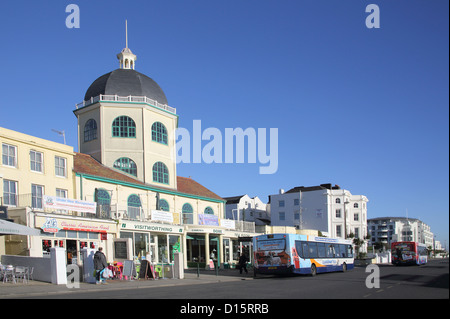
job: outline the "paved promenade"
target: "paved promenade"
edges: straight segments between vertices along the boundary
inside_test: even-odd
[[[108,280],[106,285],[104,284],[99,285],[81,282],[79,288],[69,288],[65,285],[58,285],[32,280],[27,283],[20,282],[16,283],[7,282],[7,283],[0,282],[0,299],[13,298],[22,298],[42,296],[46,296],[66,294],[69,299],[71,293],[90,292],[109,290],[132,289],[167,287],[190,285],[195,285],[246,280],[253,280],[252,271],[247,274],[240,275],[238,270],[232,269],[219,270],[217,276],[215,271],[207,270],[201,270],[199,277],[196,270],[185,270],[185,278],[183,279],[133,280]]]

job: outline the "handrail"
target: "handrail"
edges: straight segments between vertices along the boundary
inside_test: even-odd
[[[93,97],[89,99],[75,105],[77,109],[93,104],[100,101],[111,102],[130,102],[145,103],[167,111],[176,114],[176,108],[171,107],[166,104],[162,104],[156,101],[145,96],[128,96],[108,95],[104,95],[100,94],[99,96]]]

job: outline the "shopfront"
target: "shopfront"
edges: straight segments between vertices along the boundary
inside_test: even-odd
[[[109,245],[107,245],[108,238],[114,238],[117,230],[115,221],[94,221],[90,219],[77,218],[69,216],[65,216],[46,214],[35,214],[35,227],[41,230],[41,237],[34,239],[34,251],[40,251],[43,257],[50,254],[50,248],[55,247],[66,248],[66,260],[67,264],[81,264],[80,255],[81,249],[86,248],[96,249],[99,247],[105,247],[105,252],[109,257]]]
[[[224,262],[223,234],[224,230],[217,227],[199,226],[186,226],[186,261],[188,267],[197,267],[197,263],[201,267],[209,267],[210,261],[214,261],[214,265],[221,264]]]
[[[183,227],[168,225],[153,223],[146,223],[124,220],[119,223],[119,238],[129,238],[132,240],[133,254],[134,260],[149,259],[153,264],[162,263],[160,264],[173,263],[174,257],[174,253],[183,251],[182,243]]]
[[[231,231],[224,231],[224,255],[225,263],[228,263],[230,265],[234,265],[238,263],[241,254],[244,254],[248,259],[251,264],[253,257],[253,252],[252,241],[253,237],[259,235],[259,233],[254,233]]]

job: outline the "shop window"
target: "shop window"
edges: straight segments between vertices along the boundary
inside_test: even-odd
[[[42,251],[46,253],[50,253],[50,249],[52,246],[52,241],[50,240],[42,240]]]
[[[170,258],[170,262],[173,262],[174,260],[174,254],[177,252],[181,252],[181,237],[176,235],[169,235],[169,244]]]
[[[98,234],[100,233],[92,232],[88,232],[88,238],[91,239],[97,239],[97,241],[99,236]]]
[[[167,235],[158,235],[158,262],[163,263],[168,263],[168,254],[167,239]]]
[[[134,253],[136,257],[140,259],[140,258],[144,257],[144,259],[149,251],[149,233],[134,233],[134,243],[135,249]]]

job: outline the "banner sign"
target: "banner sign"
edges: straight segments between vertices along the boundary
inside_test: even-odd
[[[225,219],[221,219],[220,223],[222,227],[224,227],[228,229],[233,229],[234,231],[235,227],[235,221],[233,220]]]
[[[44,208],[54,210],[66,210],[70,211],[83,212],[92,214],[96,214],[96,210],[97,204],[96,202],[89,202],[80,200],[65,198],[43,195],[44,204]]]
[[[115,222],[102,222],[102,223],[84,220],[77,220],[57,218],[52,217],[36,216],[35,225],[40,228],[45,232],[55,233],[61,230],[68,230],[90,232],[106,233],[109,232],[116,232],[116,226]]]
[[[199,224],[200,225],[206,225],[215,226],[219,226],[219,223],[218,216],[210,214],[198,214]]]
[[[173,214],[169,212],[158,210],[152,210],[151,213],[151,220],[156,221],[161,221],[166,222],[173,223]]]

